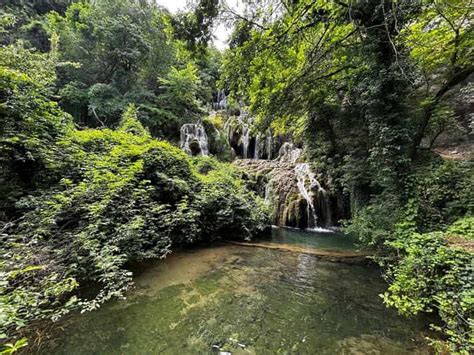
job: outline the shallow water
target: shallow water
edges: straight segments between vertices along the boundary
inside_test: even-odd
[[[320,232],[308,231],[295,229],[281,228],[273,228],[269,237],[269,238],[273,243],[284,244],[289,244],[302,247],[315,248],[323,250],[354,250],[356,240],[354,237],[338,232],[328,230]]]
[[[62,324],[64,329],[56,340],[43,349],[41,353],[66,354],[206,354],[228,351],[237,354],[401,354],[424,353],[421,341],[422,321],[400,318],[395,312],[384,307],[378,294],[386,289],[376,269],[359,266],[325,262],[311,255],[231,245],[175,253],[165,260],[153,263],[136,277],[137,288],[129,294],[126,300],[112,302],[91,313],[72,316]],[[302,239],[314,237],[308,244],[333,249],[348,249],[349,241],[344,239],[324,241],[321,236],[303,234],[287,230],[273,230],[276,242],[307,243]],[[326,238],[344,238],[340,235],[326,235]]]

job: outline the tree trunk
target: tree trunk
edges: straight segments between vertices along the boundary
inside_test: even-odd
[[[411,157],[412,159],[416,158],[417,151],[425,134],[427,128],[429,124],[431,118],[436,107],[441,100],[448,91],[461,82],[474,72],[474,66],[470,66],[468,67],[456,70],[454,72],[448,80],[441,87],[435,95],[432,100],[425,108],[423,111],[422,117],[414,136],[411,151]]]

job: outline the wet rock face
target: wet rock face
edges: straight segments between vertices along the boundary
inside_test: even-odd
[[[282,162],[295,163],[299,160],[302,153],[302,149],[296,147],[293,143],[287,142],[285,142],[281,147],[279,150],[278,157],[277,159]]]
[[[224,126],[224,130],[226,133],[229,144],[235,153],[236,157],[244,159],[270,159],[274,158],[280,144],[279,140],[274,138],[271,131],[267,130],[265,133],[258,132],[255,128],[255,121],[253,117],[248,114],[245,110],[241,110],[239,115],[235,116],[231,116],[226,119]]]
[[[283,159],[279,160],[266,160],[241,159],[233,162],[247,173],[249,187],[267,200],[272,207],[273,225],[301,228],[314,228],[331,226],[335,216],[331,208],[333,200],[329,193],[322,189],[315,176],[309,169],[309,165],[302,163],[297,163]]]
[[[228,107],[227,96],[226,98],[225,90],[218,90],[216,95],[215,100],[213,103],[213,109],[216,110],[226,110]]]
[[[193,124],[185,124],[181,127],[180,134],[180,146],[188,155],[195,156],[201,155],[205,156],[209,155],[209,147],[208,138],[204,128],[201,123]]]

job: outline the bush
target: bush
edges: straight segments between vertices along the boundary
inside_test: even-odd
[[[0,301],[3,312],[0,316],[0,333],[3,338],[14,338],[33,321],[50,319],[55,320],[73,309],[92,310],[112,297],[121,297],[132,283],[132,275],[126,268],[128,261],[165,257],[177,245],[213,240],[229,235],[240,238],[249,238],[269,224],[268,214],[261,199],[247,190],[240,178],[240,173],[233,167],[209,158],[193,159],[171,144],[152,139],[137,119],[135,109],[131,106],[126,112],[117,131],[111,129],[71,131],[54,143],[63,154],[55,167],[63,178],[58,183],[38,190],[16,202],[16,209],[23,215],[18,222],[5,225],[1,236],[0,283]],[[92,285],[96,291],[85,296],[81,289]]]
[[[404,315],[411,315],[423,312],[437,312],[441,319],[442,325],[432,326],[446,336],[447,343],[435,342],[437,346],[446,347],[452,352],[466,354],[472,352],[473,348],[474,297],[473,280],[474,275],[472,242],[465,241],[474,238],[474,217],[468,217],[474,215],[472,180],[473,163],[467,162],[442,161],[435,159],[423,163],[404,180],[404,195],[384,193],[372,198],[370,204],[357,211],[351,221],[346,226],[346,231],[358,234],[361,244],[378,249],[379,255],[374,259],[385,269],[385,276],[390,285],[383,297],[386,304],[395,307]]]
[[[468,214],[474,214],[474,190],[473,188],[474,164],[468,161],[451,161],[447,160],[443,161],[434,160],[426,164],[420,165],[415,172],[411,175],[406,184],[406,189],[409,193],[409,198],[413,199],[416,205],[417,214],[416,223],[420,232],[426,232],[445,229],[455,221],[460,218]]]
[[[474,215],[474,189],[472,189],[472,176],[474,176],[474,166],[471,162],[455,161],[442,161],[434,159],[422,164],[405,179],[403,188],[404,194],[387,191],[372,197],[370,203],[355,211],[352,221],[346,222],[345,231],[358,235],[362,244],[368,246],[388,249],[384,241],[394,239],[399,233],[414,232],[427,232],[446,229],[450,224],[466,215]]]
[[[67,132],[72,129],[72,118],[60,110],[57,104],[50,99],[51,89],[55,79],[54,62],[46,55],[36,53],[26,49],[20,44],[0,47],[0,115],[1,119],[0,132],[0,217],[11,218],[14,213],[13,208],[13,202],[21,196],[40,185],[49,183],[56,176],[51,176],[45,173],[49,169],[53,170],[58,161],[57,156],[62,153],[56,150],[55,142]]]
[[[466,248],[466,244],[458,241],[465,239],[474,240],[474,217],[467,217],[455,223],[445,232],[434,232],[423,234],[414,233],[408,238],[399,239],[389,243],[398,253],[401,257],[399,262],[389,269],[387,276],[391,283],[388,290],[383,296],[386,305],[395,306],[403,315],[412,315],[421,312],[438,312],[443,324],[434,328],[446,334],[449,350],[455,353],[470,354],[474,349],[474,297],[473,278],[474,272],[472,244]]]
[[[400,219],[402,214],[399,197],[391,194],[383,194],[374,199],[371,204],[355,212],[354,216],[350,221],[344,223],[344,229],[346,233],[351,233],[357,235],[359,240],[362,245],[380,249],[385,248],[385,241],[393,236],[395,229],[395,225]]]

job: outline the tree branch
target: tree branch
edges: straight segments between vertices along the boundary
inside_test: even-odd
[[[435,109],[438,104],[442,99],[447,92],[467,78],[474,72],[474,66],[469,66],[459,70],[453,74],[437,92],[433,97],[430,103],[424,108],[421,121],[420,122],[414,136],[413,143],[411,151],[411,157],[415,158],[420,145]]]

